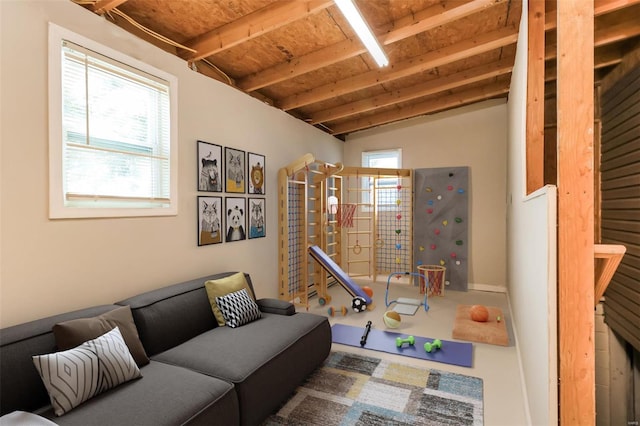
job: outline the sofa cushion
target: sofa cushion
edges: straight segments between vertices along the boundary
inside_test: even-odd
[[[196,424],[201,425],[239,425],[238,400],[232,384],[183,368],[153,361],[141,369],[143,379],[131,381],[97,396],[61,417],[55,417],[52,408],[39,413],[43,416],[54,420],[59,426],[87,426],[141,425],[168,426]]]
[[[222,313],[225,322],[228,327],[235,328],[247,324],[260,318],[260,309],[254,300],[247,294],[247,289],[243,288],[242,290],[233,292],[221,297],[216,297],[216,303]]]
[[[142,376],[123,339],[118,326],[102,336],[86,342],[75,348],[47,355],[39,355],[33,356],[33,362],[40,375],[47,390],[56,415],[60,416],[100,393],[133,379]]]
[[[307,376],[325,360],[331,348],[331,330],[326,317],[307,313],[299,313],[289,316],[267,313],[263,313],[261,319],[239,328],[219,327],[201,334],[182,344],[152,357],[152,360],[178,365],[234,383],[239,397],[242,424],[259,424],[283,402]]]
[[[62,322],[54,325],[53,331],[57,346],[59,350],[65,350],[73,348],[89,340],[94,339],[117,327],[119,328],[123,338],[137,365],[140,367],[149,363],[149,359],[146,354],[139,337],[137,329],[132,316],[130,306],[125,306],[113,310],[96,317],[78,319]]]
[[[219,326],[224,326],[226,321],[223,314],[217,305],[216,298],[238,291],[242,289],[246,289],[253,300],[255,300],[255,296],[249,286],[244,273],[239,272],[229,276],[213,280],[208,280],[205,282],[205,286],[211,308]]]

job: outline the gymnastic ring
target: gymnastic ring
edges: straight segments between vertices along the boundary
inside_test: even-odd
[[[353,247],[353,251],[355,255],[361,254],[362,248],[359,244],[355,244]]]
[[[375,240],[375,244],[376,248],[380,248],[384,246],[384,240],[380,238],[378,238]]]

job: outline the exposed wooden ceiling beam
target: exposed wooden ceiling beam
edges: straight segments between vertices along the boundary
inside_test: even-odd
[[[117,7],[122,4],[128,0],[97,0],[91,8],[96,14],[102,15]]]
[[[196,37],[182,44],[195,50],[198,53],[184,52],[180,56],[189,61],[195,61],[210,56],[276,29],[324,9],[334,4],[333,0],[313,0],[311,1],[297,1],[293,2],[283,1],[277,1],[263,8],[242,17],[219,28]]]
[[[509,91],[509,85],[506,83],[494,83],[492,84],[449,95],[438,97],[395,110],[387,111],[376,114],[363,118],[337,124],[329,127],[333,135],[338,135],[409,118],[454,108],[504,94]]]
[[[616,11],[617,10],[638,4],[640,4],[640,0],[594,0],[594,15],[595,17]],[[554,9],[546,12],[545,17],[545,30],[548,31],[557,28],[557,11],[554,7]]]
[[[596,30],[594,36],[594,47],[599,47],[634,37],[640,35],[640,21],[637,16],[630,14],[630,16],[625,16],[624,20],[613,25]],[[545,49],[545,60],[554,59],[557,55],[557,45],[555,37],[551,37],[547,34],[548,37]]]
[[[393,65],[383,70],[374,70],[342,80],[323,85],[307,91],[292,95],[278,102],[277,106],[285,111],[345,94],[428,70],[432,68],[463,59],[517,42],[517,28],[509,26],[465,40],[457,43]]]
[[[606,48],[596,48],[594,54],[594,71],[603,68],[615,65],[621,62],[624,55],[624,51],[620,45],[615,45],[611,46],[606,46]],[[545,81],[554,81],[557,77],[557,63],[552,59],[551,61],[546,61],[545,66]]]
[[[253,91],[321,68],[356,56],[367,51],[358,40],[347,39],[343,41],[250,75],[238,80],[238,87],[246,91]],[[462,18],[504,2],[506,0],[465,0],[435,5],[413,14],[408,15],[380,28],[376,32],[379,42],[384,45],[390,44]]]
[[[393,91],[377,96],[341,105],[337,107],[316,112],[311,116],[310,123],[315,124],[330,121],[394,104],[432,95],[441,92],[491,78],[511,72],[514,62],[513,58],[506,58],[497,62],[480,66],[442,77],[417,85]]]

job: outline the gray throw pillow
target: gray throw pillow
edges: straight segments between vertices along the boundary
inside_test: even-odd
[[[123,306],[96,317],[75,319],[56,324],[52,328],[58,350],[65,350],[73,348],[85,342],[96,338],[117,327],[119,328],[123,338],[138,366],[141,367],[149,363],[149,359],[142,344],[129,306]]]

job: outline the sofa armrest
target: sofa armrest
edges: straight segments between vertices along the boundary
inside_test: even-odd
[[[295,307],[292,303],[285,301],[273,298],[264,298],[256,300],[257,305],[258,304],[260,311],[267,313],[271,313],[289,316],[295,314]]]

